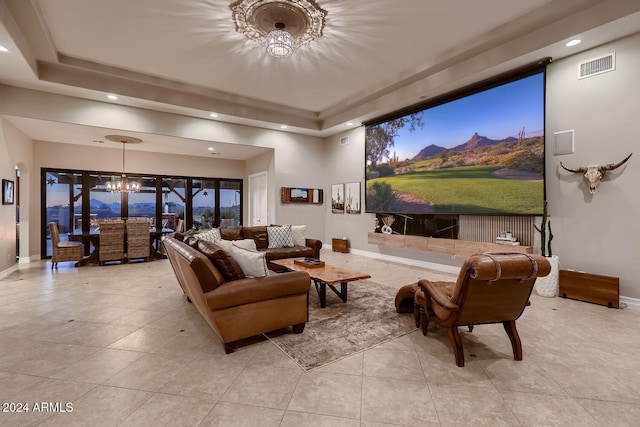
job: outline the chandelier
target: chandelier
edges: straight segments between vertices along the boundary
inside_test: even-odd
[[[264,46],[270,56],[281,59],[290,57],[297,48],[322,36],[327,11],[319,7],[314,0],[238,0],[231,4],[232,17],[236,27],[236,31],[250,39]]]
[[[106,183],[106,191],[114,193],[134,193],[140,191],[140,183],[134,180],[129,180],[125,172],[125,148],[126,144],[139,143],[143,141],[137,138],[119,135],[108,135],[104,137],[114,142],[118,142],[122,144],[122,172],[120,180],[112,178],[109,182]]]

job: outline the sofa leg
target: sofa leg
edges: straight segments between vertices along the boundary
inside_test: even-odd
[[[235,348],[231,345],[228,343],[224,343],[224,349],[226,354],[230,354],[234,352],[235,350]]]
[[[188,303],[192,303],[192,301],[188,295],[187,298]]]
[[[292,326],[293,330],[293,331],[295,334],[299,334],[303,332],[305,327],[306,323],[303,322]]]

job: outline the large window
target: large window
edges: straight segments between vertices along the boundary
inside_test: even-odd
[[[45,210],[43,220],[43,242],[44,250],[41,252],[47,256],[52,256],[51,239],[48,226],[48,222],[57,222],[61,236],[61,240],[65,241],[68,240],[68,233],[72,233],[75,227],[81,226],[82,204],[82,178],[81,173],[73,172],[63,172],[55,173],[45,172],[43,175],[43,186],[46,190],[47,197],[44,201]]]
[[[111,193],[106,190],[106,183],[113,178],[119,178],[119,173],[52,169],[42,169],[41,176],[42,200],[42,253],[44,257],[50,257],[52,253],[48,225],[51,221],[58,223],[62,240],[67,240],[70,235],[84,236],[97,230],[100,219],[139,217],[148,218],[153,225],[152,229],[160,237],[162,233],[171,233],[177,228],[179,218],[183,220],[183,229],[196,228],[228,227],[243,224],[242,216],[243,180],[235,179],[196,177],[178,177],[154,175],[141,175],[129,174],[129,178],[141,182],[141,190],[136,193]],[[85,245],[87,252],[93,249],[86,238]]]

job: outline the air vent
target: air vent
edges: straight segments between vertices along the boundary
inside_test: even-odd
[[[593,59],[579,64],[579,74],[578,79],[581,79],[601,74],[607,72],[615,70],[615,52],[598,58]]]
[[[340,145],[347,145],[349,142],[349,137],[347,136],[345,136],[340,138]]]

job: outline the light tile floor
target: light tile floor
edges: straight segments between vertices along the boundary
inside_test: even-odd
[[[535,296],[517,325],[523,342],[524,361],[514,362],[507,336],[499,325],[477,326],[472,334],[462,332],[467,366],[458,369],[444,332],[434,326],[426,338],[419,331],[307,373],[302,370],[271,343],[259,337],[248,340],[233,354],[225,355],[219,341],[182,294],[167,260],[136,264],[74,268],[69,262],[52,271],[48,260],[21,266],[19,271],[0,282],[0,400],[3,404],[0,425],[15,426],[150,426],[384,426],[611,426],[638,425],[640,418],[640,311],[610,309],[588,303]],[[452,275],[324,250],[322,257],[328,262],[370,273],[373,281],[401,286],[423,278],[443,279]],[[57,412],[34,411],[35,402],[60,402]],[[17,413],[11,404],[29,404],[30,412]],[[73,412],[59,412],[69,402]]]

